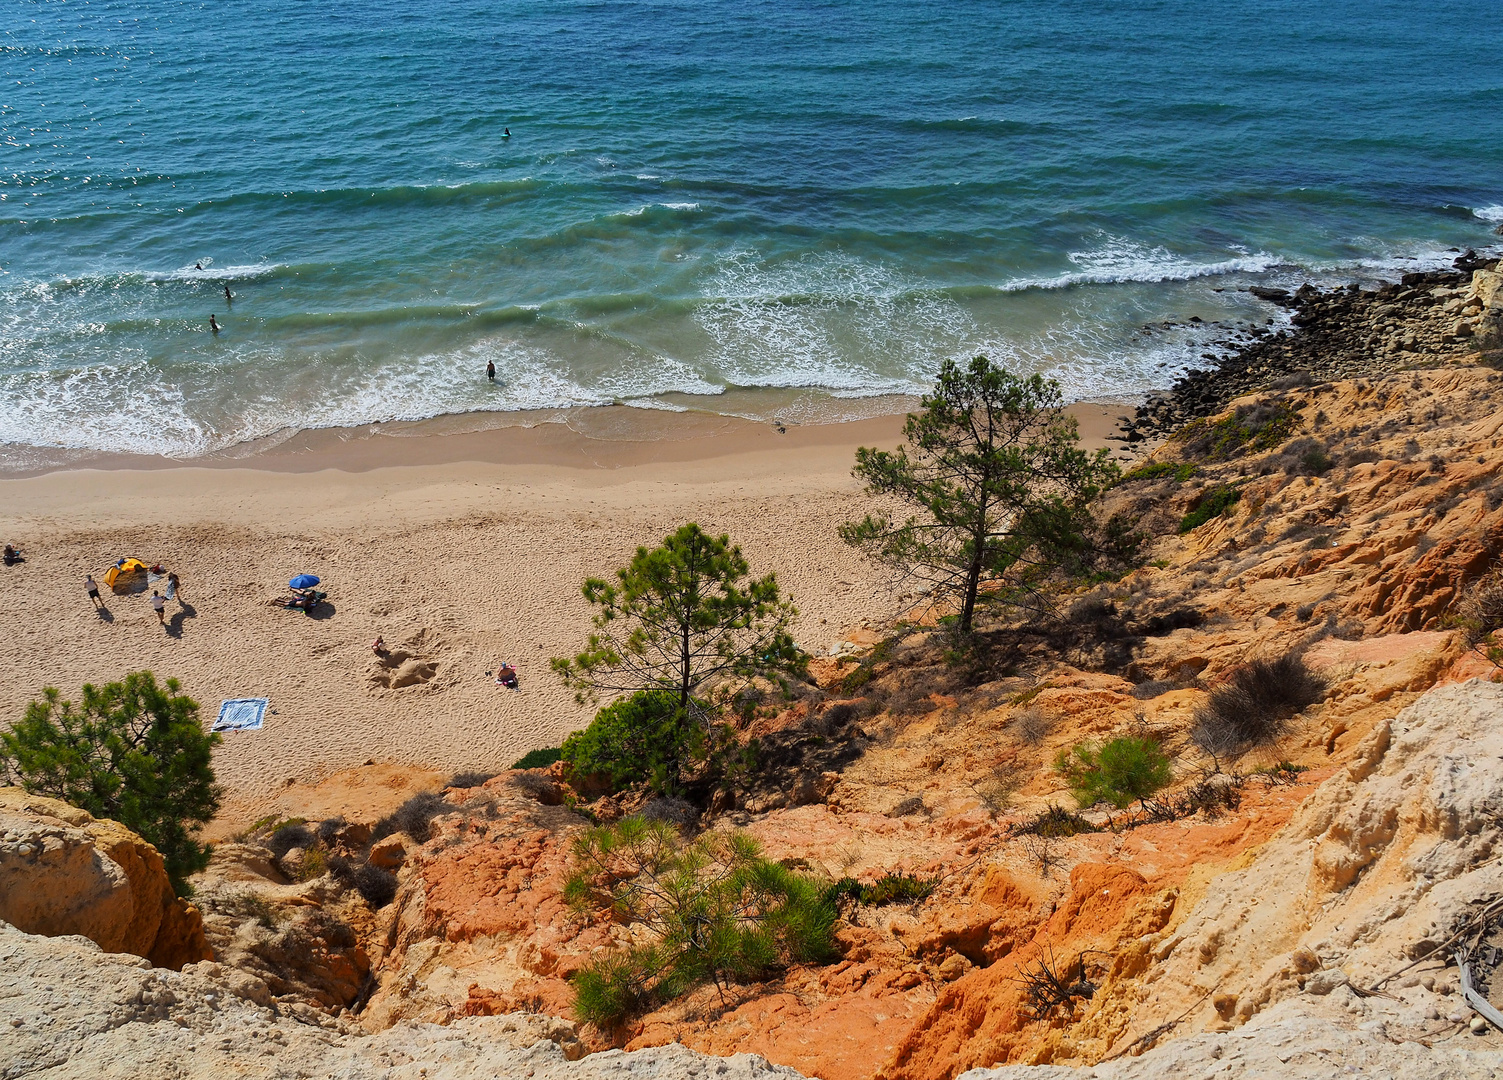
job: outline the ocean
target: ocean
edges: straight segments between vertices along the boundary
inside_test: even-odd
[[[1085,3],[1074,0],[599,2],[264,0],[252,5],[141,0],[8,0],[0,25],[0,439],[12,459],[40,448],[195,457],[300,430],[477,412],[530,421],[593,405],[706,410],[800,423],[865,415],[925,389],[942,359],[985,353],[1019,371],[1046,371],[1074,398],[1132,400],[1213,354],[1224,325],[1281,318],[1246,286],[1378,280],[1449,263],[1458,248],[1496,246],[1503,217],[1503,19],[1494,0],[1458,0],[1438,8],[1394,0]]]

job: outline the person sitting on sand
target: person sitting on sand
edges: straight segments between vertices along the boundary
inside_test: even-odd
[[[151,600],[152,607],[158,616],[159,622],[165,625],[165,609],[166,601],[157,590],[153,590]]]
[[[10,544],[5,544],[3,552],[3,560],[5,565],[11,565],[23,561],[21,553],[17,548]]]
[[[379,657],[383,657],[388,654],[388,650],[384,643],[383,637],[378,634],[371,647],[374,654]]]
[[[87,595],[91,600],[97,609],[103,606],[100,596],[97,582],[93,579],[91,574],[87,575],[84,583]]]
[[[503,662],[495,678],[496,683],[514,691],[519,690],[519,680],[517,670],[507,662]]]

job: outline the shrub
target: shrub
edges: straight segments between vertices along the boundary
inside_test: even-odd
[[[445,801],[438,792],[425,792],[414,796],[402,804],[393,814],[381,819],[373,828],[372,840],[378,840],[399,831],[418,843],[426,842],[431,837],[431,821],[435,816],[453,811],[454,807]]]
[[[1227,485],[1218,485],[1205,492],[1182,519],[1178,528],[1179,534],[1185,534],[1215,518],[1224,515],[1241,497],[1240,489]]]
[[[694,733],[690,722],[680,708],[677,694],[668,690],[641,690],[600,710],[587,729],[573,733],[565,739],[560,755],[576,773],[604,777],[615,792],[637,783],[649,782],[661,790],[673,789],[691,753]]]
[[[1291,436],[1299,420],[1299,412],[1284,402],[1265,402],[1238,407],[1229,415],[1216,420],[1201,419],[1185,426],[1173,438],[1183,442],[1186,452],[1212,460],[1223,460],[1241,451],[1254,452],[1273,449]]]
[[[470,789],[482,786],[498,774],[493,773],[476,771],[455,773],[446,786],[452,788]]]
[[[215,782],[211,755],[221,736],[203,730],[198,717],[198,703],[179,692],[180,684],[174,678],[159,687],[150,671],[140,671],[102,687],[84,684],[81,703],[63,700],[56,688],[44,688],[42,700],[30,702],[22,719],[11,730],[0,732],[0,780],[17,783],[29,792],[60,799],[99,817],[116,820],[149,841],[162,856],[168,876],[178,896],[190,893],[187,877],[207,865],[211,851],[193,838],[219,808],[221,789]]]
[[[274,831],[268,841],[267,846],[279,860],[294,848],[310,848],[315,842],[315,835],[301,820],[282,825]]]
[[[531,750],[510,766],[513,770],[546,768],[561,759],[562,752],[561,748],[543,748]]]
[[[1136,801],[1144,800],[1168,784],[1172,777],[1171,764],[1155,740],[1146,737],[1124,736],[1108,742],[1097,748],[1084,744],[1076,745],[1072,751],[1060,751],[1054,768],[1064,776],[1082,809],[1104,801],[1122,810]]]
[[[1117,483],[1124,484],[1139,481],[1145,481],[1172,477],[1181,484],[1195,474],[1196,466],[1191,463],[1160,461],[1145,464],[1132,469],[1123,475]]]
[[[264,895],[248,890],[225,894],[212,898],[209,902],[215,910],[231,916],[255,920],[263,929],[274,930],[282,920],[282,914]]]
[[[358,864],[339,857],[329,860],[329,869],[336,879],[346,887],[355,889],[372,909],[381,909],[392,901],[398,889],[398,879],[395,874],[367,863]]]
[[[1328,685],[1325,677],[1309,669],[1299,652],[1290,652],[1276,659],[1256,660],[1231,672],[1226,681],[1212,690],[1206,702],[1196,713],[1192,740],[1214,759],[1237,755],[1254,746],[1268,743],[1280,736],[1293,716],[1324,698]]]
[[[342,815],[320,821],[316,833],[319,841],[326,847],[332,847],[338,838],[338,834],[348,824]]]
[[[1496,666],[1503,667],[1503,641],[1499,640],[1498,632],[1503,629],[1503,562],[1494,565],[1463,592],[1448,614],[1447,623],[1460,629],[1464,640],[1469,647],[1478,651]]]
[[[1098,827],[1082,816],[1054,804],[1030,818],[1009,827],[1008,834],[1015,837],[1030,835],[1053,839],[1100,831]]]
[[[601,956],[574,977],[576,1015],[603,1028],[617,1025],[628,1016],[708,982],[722,991],[728,983],[758,978],[797,962],[825,962],[837,955],[834,934],[837,911],[824,883],[762,858],[755,842],[742,833],[708,833],[688,843],[670,823],[629,817],[613,825],[589,829],[576,839],[573,852],[574,868],[565,884],[564,897],[574,908],[637,928],[640,945]]]

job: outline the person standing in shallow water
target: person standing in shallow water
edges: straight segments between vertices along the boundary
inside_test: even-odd
[[[495,366],[493,361],[488,361],[486,371],[487,379],[491,382],[495,382]]]
[[[209,317],[209,321],[212,333],[216,336],[220,333],[220,327],[217,323],[215,317],[212,313]]]
[[[224,287],[224,293],[227,304],[233,304],[233,296],[227,283]]]

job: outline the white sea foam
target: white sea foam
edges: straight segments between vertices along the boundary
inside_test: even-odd
[[[1483,220],[1494,223],[1503,223],[1503,205],[1494,205],[1490,206],[1473,209],[1472,213],[1477,217]]]
[[[1084,284],[1148,283],[1191,280],[1197,278],[1237,273],[1261,273],[1282,264],[1282,259],[1267,253],[1242,253],[1233,258],[1204,262],[1177,255],[1162,246],[1151,247],[1103,232],[1099,246],[1069,253],[1067,258],[1081,269],[1047,277],[1018,278],[1004,283],[999,287],[1009,292],[1040,288],[1062,288]]]

